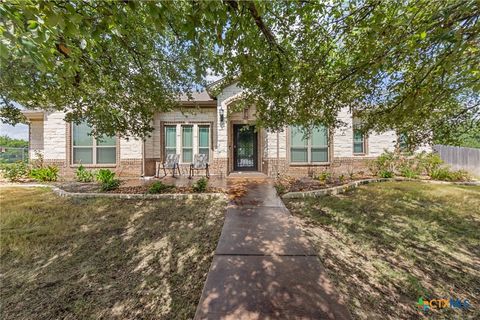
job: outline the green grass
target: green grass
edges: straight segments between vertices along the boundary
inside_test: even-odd
[[[0,300],[0,318],[6,319],[185,319],[193,317],[223,224],[225,202],[218,200],[157,200],[75,199],[59,198],[46,189],[2,188],[0,195],[0,271],[1,275]]]
[[[287,205],[307,233],[329,273],[355,318],[362,319],[420,319],[425,316],[417,310],[416,302],[421,295],[426,299],[450,297],[469,299],[473,307],[468,311],[441,310],[428,314],[429,319],[463,318],[479,318],[480,258],[480,186],[439,185],[416,182],[386,182],[363,186],[345,195],[287,201]]]

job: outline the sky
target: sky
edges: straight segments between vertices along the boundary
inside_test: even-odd
[[[15,126],[8,125],[6,124],[0,123],[0,135],[6,135],[12,138],[28,140],[28,134],[29,130],[28,129],[28,125],[22,124],[18,124]]]

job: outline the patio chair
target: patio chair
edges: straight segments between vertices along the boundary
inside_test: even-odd
[[[207,161],[207,155],[205,154],[196,154],[194,157],[194,162],[190,165],[190,169],[189,178],[190,180],[194,175],[195,171],[204,170],[205,170],[206,174],[207,179],[208,178],[210,177],[209,170],[209,165]]]
[[[172,177],[175,177],[175,170],[177,170],[179,175],[181,175],[180,169],[179,166],[179,161],[180,155],[178,154],[168,154],[166,158],[166,161],[162,162],[156,162],[156,176],[159,177],[160,168],[161,169],[163,169],[164,174],[164,178],[167,174],[167,169],[171,169],[172,171]]]

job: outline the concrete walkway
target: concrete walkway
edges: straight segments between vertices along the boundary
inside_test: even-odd
[[[266,179],[247,180],[241,179],[229,180],[229,188],[234,196],[227,210],[224,226],[194,319],[351,319],[347,309],[339,300],[338,296],[328,279],[326,273],[314,251],[301,231],[297,229],[288,210],[276,193],[272,182]]]

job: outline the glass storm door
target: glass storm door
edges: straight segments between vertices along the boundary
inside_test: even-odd
[[[233,147],[234,149],[234,171],[257,171],[257,134],[254,126],[239,124],[233,125],[234,143]]]

